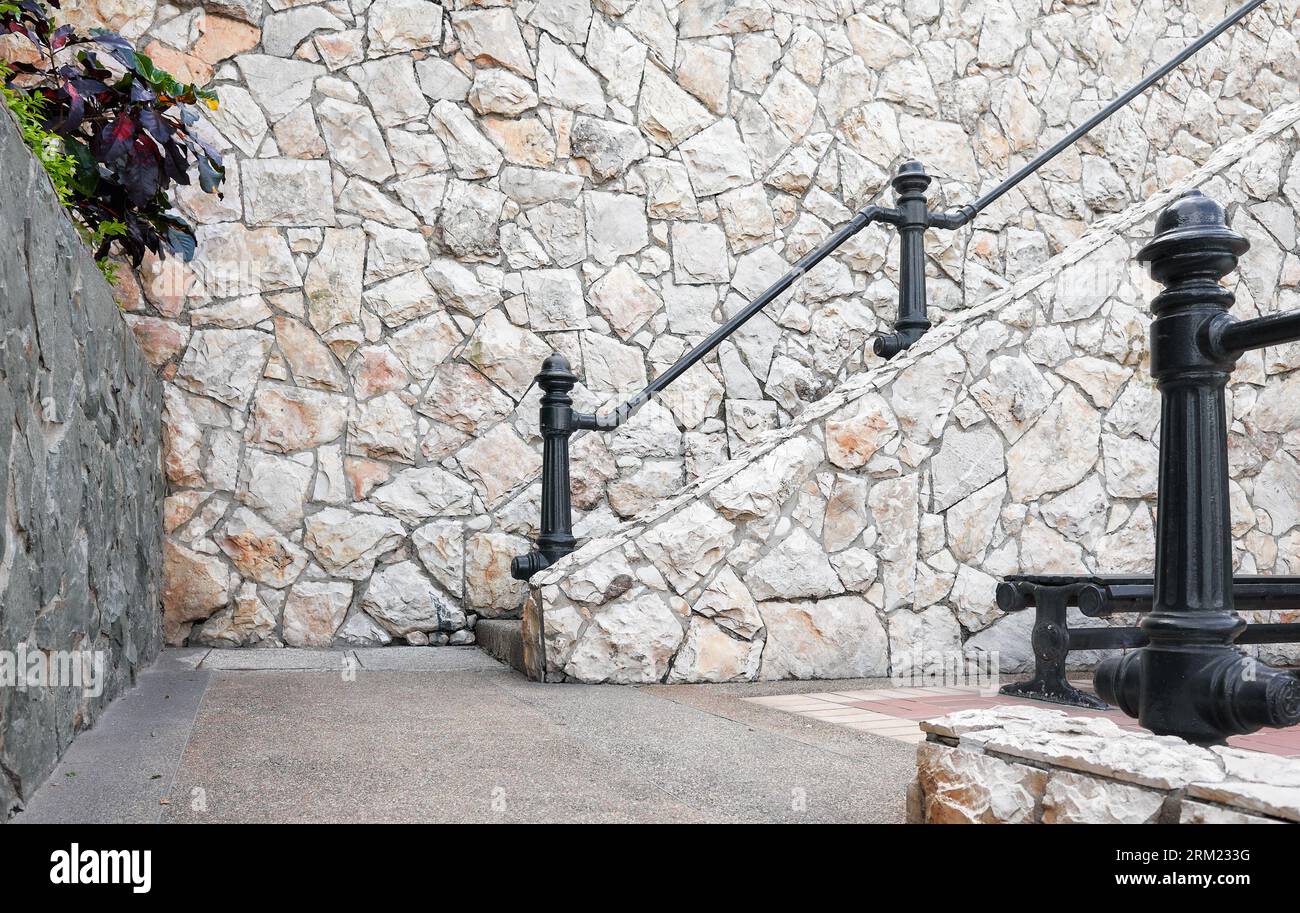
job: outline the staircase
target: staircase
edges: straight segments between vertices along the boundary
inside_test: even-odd
[[[1004,673],[1024,668],[1029,657],[1028,616],[1001,616],[993,599],[996,577],[1024,570],[1150,572],[1159,404],[1144,364],[1149,286],[1132,261],[1155,213],[1185,189],[1204,186],[1231,209],[1235,228],[1251,241],[1255,252],[1244,264],[1239,312],[1275,311],[1300,205],[1300,169],[1283,183],[1294,149],[1300,104],[1275,110],[1253,133],[1220,147],[1203,166],[1142,203],[1095,224],[1089,233],[999,294],[946,320],[896,360],[856,376],[675,496],[533,576],[523,623],[478,635],[489,651],[541,680],[627,683],[889,676],[909,678],[968,657],[995,652]],[[1300,541],[1291,490],[1300,490],[1300,467],[1270,440],[1300,427],[1295,394],[1300,358],[1272,349],[1236,377],[1232,449],[1244,463],[1233,492],[1238,571],[1286,571]],[[1289,374],[1256,393],[1250,374]]]
[[[523,639],[520,619],[480,619],[475,628],[476,642],[479,648],[503,663],[522,672],[527,672]]]

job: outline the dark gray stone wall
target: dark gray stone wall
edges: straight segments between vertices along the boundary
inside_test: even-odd
[[[12,814],[45,778],[78,731],[89,728],[113,697],[134,682],[137,671],[159,651],[163,476],[160,470],[161,387],[124,321],[111,292],[54,195],[42,168],[29,154],[7,112],[0,108],[0,822]],[[91,651],[102,658],[104,688],[97,697],[86,687],[19,687],[6,681],[4,665],[38,650],[48,656],[57,651]]]

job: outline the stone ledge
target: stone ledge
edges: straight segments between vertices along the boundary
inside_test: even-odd
[[[1063,711],[1026,707],[965,710],[920,724],[930,739],[918,747],[917,777],[908,788],[908,819],[916,823],[1300,823],[1300,760],[1226,747],[1200,748],[1175,737],[1123,730],[1107,719],[1071,717]]]

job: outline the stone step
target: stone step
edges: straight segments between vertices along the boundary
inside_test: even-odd
[[[519,671],[526,673],[522,629],[522,622],[517,619],[480,619],[475,627],[476,641],[479,647],[493,657]]]

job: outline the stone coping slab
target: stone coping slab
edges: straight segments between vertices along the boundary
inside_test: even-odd
[[[212,650],[201,662],[199,668],[214,671],[339,671],[345,668],[345,663],[356,663],[355,650],[273,649],[256,650]]]
[[[1107,719],[1072,717],[1063,711],[1018,706],[965,710],[920,723],[929,740],[918,748],[918,779],[913,784],[913,820],[945,822],[953,820],[1094,823],[1257,821],[1261,823],[1300,822],[1300,760],[1229,747],[1200,748],[1175,737],[1123,730]]]
[[[247,671],[325,671],[336,672],[345,670],[434,672],[451,671],[501,671],[507,668],[475,647],[390,647],[339,650],[298,649],[228,650],[168,650],[167,655],[181,665],[208,671],[242,672]]]
[[[447,672],[458,671],[479,671],[496,672],[507,671],[507,667],[474,646],[456,647],[446,646],[442,647],[386,647],[364,648],[352,651],[356,657],[362,670],[377,671]]]

